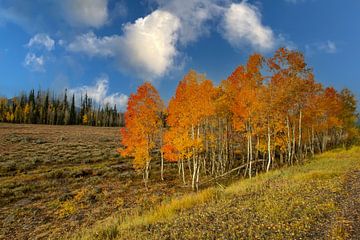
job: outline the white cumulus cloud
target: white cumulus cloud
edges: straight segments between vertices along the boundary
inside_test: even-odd
[[[156,10],[146,17],[137,19],[134,24],[128,24],[124,26],[124,34],[122,37],[122,42],[121,51],[123,56],[120,59],[120,64],[127,68],[137,71],[140,71],[145,79],[150,80],[154,77],[162,76],[171,66],[177,53],[176,44],[178,36],[177,32],[180,26],[180,22],[178,18],[169,12],[161,10]]]
[[[103,26],[108,20],[109,15],[108,10],[108,0],[63,0],[62,4],[64,11],[64,18],[70,25],[78,27],[93,27],[97,28]]]
[[[29,50],[25,57],[23,64],[25,67],[32,71],[39,72],[44,72],[45,70],[45,59],[48,59],[49,53],[49,52],[53,50],[55,45],[55,41],[48,35],[44,33],[39,33],[35,35],[34,35],[25,46],[26,46]]]
[[[180,1],[176,0],[156,0],[160,8],[170,12],[176,16],[180,19],[181,23],[179,31],[179,40],[182,44],[186,44],[190,42],[196,41],[200,36],[205,35],[209,33],[211,29],[209,25],[206,24],[210,21],[213,20],[222,14],[224,9],[221,5],[228,1],[220,0],[184,0]]]
[[[224,34],[223,32],[224,37],[232,46],[236,47],[240,47],[245,44],[251,46],[257,50],[264,51],[272,49],[274,46],[276,41],[272,29],[262,24],[261,19],[261,15],[259,11],[255,6],[247,3],[246,1],[239,3],[232,3],[225,13],[223,22]]]
[[[121,40],[119,36],[115,35],[112,36],[98,37],[92,32],[90,32],[78,36],[67,46],[67,50],[74,52],[79,52],[84,53],[91,57],[96,56],[101,56],[106,57],[111,56],[115,56],[119,49],[121,45]]]
[[[50,51],[54,49],[55,41],[50,37],[47,34],[41,33],[34,35],[29,41],[27,45],[29,48],[34,47],[42,47],[49,51]]]
[[[124,35],[117,35],[101,37],[96,36],[93,32],[91,32],[78,36],[67,46],[67,50],[74,52],[80,52],[89,56],[114,57],[118,63],[119,67],[124,71],[134,73],[147,80],[152,80],[163,75],[171,66],[177,54],[176,44],[178,39],[178,30],[180,26],[180,22],[178,18],[169,12],[161,10],[157,10],[143,18],[139,18],[135,22],[124,25],[123,29]]]
[[[124,110],[126,107],[128,99],[127,95],[121,93],[117,93],[109,94],[109,83],[108,76],[104,75],[97,78],[96,81],[95,85],[91,86],[84,85],[84,86],[69,89],[68,91],[70,95],[75,94],[76,98],[77,98],[76,102],[80,104],[79,98],[84,95],[87,94],[87,96],[91,98],[97,103],[103,105],[108,104],[112,106],[116,105],[118,109]]]
[[[25,67],[32,71],[43,72],[44,70],[44,65],[45,63],[44,58],[41,54],[41,56],[37,56],[36,54],[32,53],[27,53],[26,57],[25,58],[24,63],[23,63]]]

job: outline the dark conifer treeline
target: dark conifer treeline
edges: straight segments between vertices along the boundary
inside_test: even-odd
[[[118,111],[116,105],[111,107],[108,103],[104,106],[97,104],[86,94],[80,98],[80,104],[77,105],[75,95],[68,96],[67,90],[61,95],[52,94],[48,91],[38,91],[35,95],[35,91],[33,88],[28,94],[22,92],[20,96],[10,99],[4,98],[0,98],[0,122],[21,123],[60,125],[78,125],[101,126],[107,127],[116,126],[124,126],[123,113]]]

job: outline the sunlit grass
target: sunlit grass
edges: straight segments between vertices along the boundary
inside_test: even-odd
[[[100,239],[113,239],[114,233],[118,233],[125,230],[137,227],[144,226],[158,222],[163,222],[171,219],[176,216],[177,213],[191,208],[196,205],[200,205],[209,201],[217,196],[218,189],[214,188],[208,188],[197,193],[192,193],[184,196],[180,198],[174,198],[169,201],[142,215],[134,213],[134,215],[132,215],[120,218],[111,217],[101,224],[90,231],[81,232],[81,233],[75,236],[75,239],[91,239],[95,238]]]
[[[144,225],[148,225],[160,221],[165,221],[175,216],[177,212],[188,209],[196,205],[205,203],[211,199],[215,196],[215,188],[210,188],[200,192],[196,194],[189,194],[181,198],[177,199],[172,199],[170,202],[160,206],[154,210],[142,216],[138,216],[131,218],[127,219],[124,223],[120,224],[120,229],[128,228],[133,227]]]

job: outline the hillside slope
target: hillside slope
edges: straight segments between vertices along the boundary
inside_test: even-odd
[[[130,216],[124,219],[112,219],[89,231],[83,232],[75,237],[83,239],[204,239],[359,239],[360,207],[360,147],[355,147],[349,150],[337,150],[320,155],[303,165],[272,171],[266,174],[262,174],[252,179],[239,181],[226,188],[210,188],[196,194],[191,194],[178,199],[173,199],[157,207],[153,211],[135,216]]]

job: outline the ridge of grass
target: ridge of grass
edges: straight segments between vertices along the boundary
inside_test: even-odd
[[[334,236],[334,234],[346,234],[341,231],[325,231],[324,227],[328,225],[328,218],[337,212],[336,199],[337,194],[341,194],[345,174],[351,170],[360,169],[360,147],[354,147],[349,150],[338,149],[318,155],[303,164],[270,171],[259,175],[251,179],[240,180],[225,188],[211,187],[196,193],[192,193],[179,198],[172,199],[144,213],[135,212],[131,215],[119,217],[113,217],[101,223],[92,229],[83,231],[75,235],[73,239],[157,239],[162,237],[173,239],[204,239],[215,236],[228,239],[241,238],[261,239],[266,238],[276,239],[291,238],[317,237],[332,233],[332,237],[341,238],[341,236]],[[202,219],[204,224],[210,225],[202,232],[192,232],[192,226],[201,226]],[[221,230],[221,218],[225,218],[225,226],[229,231]],[[215,217],[213,224],[218,230],[211,231],[212,222],[206,222],[211,218]],[[239,219],[238,223],[230,222],[235,219]],[[225,217],[226,211],[230,211]]]

